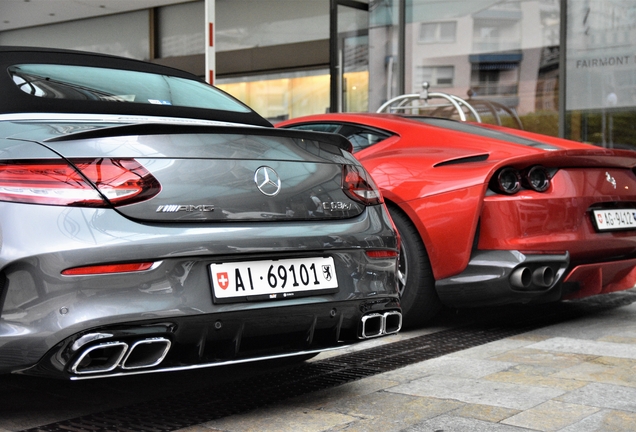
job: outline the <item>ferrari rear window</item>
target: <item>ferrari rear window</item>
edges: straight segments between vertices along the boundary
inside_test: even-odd
[[[311,124],[294,125],[287,127],[291,129],[302,130],[310,130],[315,131],[336,133],[344,136],[352,143],[354,153],[382,141],[392,135],[388,133],[377,129],[368,128],[354,124],[328,123],[309,123]]]
[[[215,88],[203,82],[177,77],[137,71],[70,65],[42,64],[22,64],[9,67],[8,70],[16,86],[26,93],[36,97],[73,100],[84,100],[143,104],[170,105],[184,107],[210,109],[246,113],[249,109],[234,99]]]

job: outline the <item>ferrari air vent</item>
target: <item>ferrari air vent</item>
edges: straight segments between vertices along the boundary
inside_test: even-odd
[[[464,157],[448,160],[435,164],[434,167],[438,167],[452,165],[468,163],[481,162],[487,160],[489,156],[488,154],[483,154],[477,155],[472,156]]]

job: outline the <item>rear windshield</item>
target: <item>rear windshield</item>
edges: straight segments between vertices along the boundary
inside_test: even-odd
[[[136,71],[69,65],[41,64],[21,64],[8,67],[9,72],[16,86],[26,93],[36,97],[75,100],[86,100],[112,102],[124,102],[140,104],[174,105],[174,106],[220,110],[245,113],[251,110],[222,92],[203,82],[177,77]]]

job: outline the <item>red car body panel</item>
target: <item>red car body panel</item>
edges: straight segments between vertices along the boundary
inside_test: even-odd
[[[355,153],[381,189],[386,201],[399,207],[415,225],[427,250],[439,293],[444,280],[450,280],[457,276],[479,277],[478,270],[468,270],[478,251],[509,251],[532,257],[564,255],[569,257],[568,265],[558,275],[563,284],[578,284],[575,291],[564,290],[559,298],[576,298],[633,287],[636,283],[636,230],[600,232],[593,223],[591,209],[633,208],[636,216],[636,152],[627,150],[611,150],[571,141],[492,125],[473,125],[481,129],[504,133],[502,140],[423,123],[418,120],[387,114],[325,114],[284,121],[276,127],[334,123],[365,126],[390,133],[390,137]],[[514,195],[495,194],[488,186],[494,174],[504,166],[521,169],[539,164],[552,171],[551,185],[545,193],[523,188]],[[466,294],[457,278],[453,294],[444,301],[451,306],[465,306],[474,300],[479,304],[499,304],[493,293],[482,298],[479,293]],[[515,137],[530,140],[537,145],[524,145],[512,142]],[[532,301],[531,297],[521,296],[520,302]],[[500,303],[513,302],[512,297]]]
[[[427,246],[434,276],[436,280],[452,276],[464,270],[468,264],[471,254],[471,250],[478,221],[484,187],[482,184],[411,201],[401,207],[411,218]]]

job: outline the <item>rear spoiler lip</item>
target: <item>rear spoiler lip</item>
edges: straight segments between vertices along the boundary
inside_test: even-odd
[[[85,139],[106,138],[121,136],[144,135],[204,134],[235,134],[282,137],[286,138],[314,140],[335,146],[350,153],[353,153],[353,146],[346,138],[340,135],[331,133],[277,128],[272,127],[250,126],[204,125],[194,125],[159,123],[137,123],[105,127],[72,133],[47,139],[43,142],[61,142]]]

